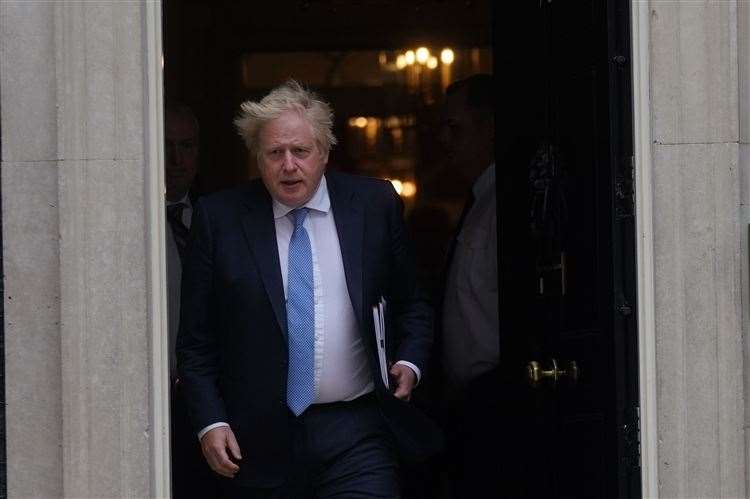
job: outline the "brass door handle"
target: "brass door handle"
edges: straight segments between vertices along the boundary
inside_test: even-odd
[[[555,387],[560,379],[566,378],[573,383],[577,382],[579,375],[579,369],[576,361],[567,361],[562,367],[555,358],[550,360],[552,365],[551,369],[543,369],[541,365],[538,361],[530,361],[527,367],[527,375],[530,385],[534,388],[538,388],[545,380],[549,380]]]

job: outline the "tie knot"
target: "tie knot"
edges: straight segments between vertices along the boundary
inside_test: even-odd
[[[175,203],[177,204],[167,205],[167,211],[168,215],[178,220],[182,218],[183,209],[187,206],[183,203]]]
[[[299,229],[302,228],[303,224],[308,213],[308,208],[299,208],[290,212],[295,229]]]

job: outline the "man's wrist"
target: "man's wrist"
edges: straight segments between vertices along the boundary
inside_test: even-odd
[[[419,368],[414,364],[408,361],[402,360],[400,360],[395,363],[397,365],[403,365],[409,367],[414,373],[416,377],[416,381],[415,385],[416,387],[419,383],[421,378],[421,372]]]
[[[198,434],[198,439],[201,440],[205,434],[214,429],[220,427],[229,427],[229,424],[225,422],[218,422],[209,425],[203,428]]]

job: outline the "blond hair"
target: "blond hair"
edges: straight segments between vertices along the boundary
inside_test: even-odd
[[[313,92],[302,87],[297,81],[290,79],[283,84],[275,88],[258,102],[246,101],[241,104],[241,111],[234,121],[239,134],[243,138],[248,149],[260,155],[259,139],[260,133],[265,125],[288,111],[295,111],[311,125],[313,135],[318,147],[323,154],[327,154],[332,146],[336,144],[337,140],[333,133],[333,112],[330,105]]]

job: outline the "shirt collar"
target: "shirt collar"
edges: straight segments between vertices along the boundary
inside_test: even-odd
[[[185,205],[187,208],[191,208],[192,206],[188,193],[186,193],[180,200],[172,202],[167,200],[166,205],[169,206],[181,204]]]
[[[494,190],[495,180],[495,163],[493,162],[487,167],[477,179],[472,187],[472,191],[475,199],[478,199],[492,190]]]
[[[302,206],[312,210],[315,210],[326,214],[330,208],[330,201],[325,174],[321,179],[315,192],[310,200]],[[295,209],[294,207],[290,207],[274,199],[272,201],[274,217],[276,219],[282,218]]]

